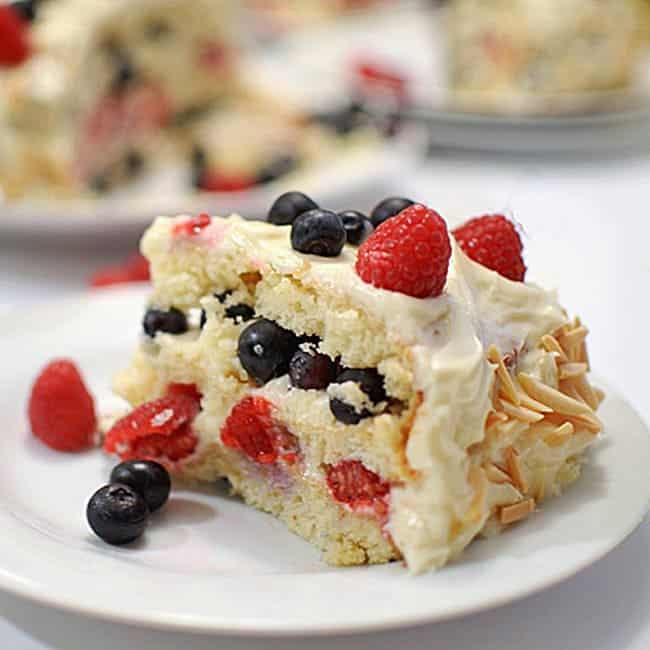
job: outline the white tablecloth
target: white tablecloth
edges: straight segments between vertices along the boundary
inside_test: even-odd
[[[451,219],[494,211],[508,211],[526,227],[526,258],[531,278],[560,287],[561,300],[587,323],[591,331],[591,355],[594,369],[618,388],[648,421],[650,412],[646,371],[650,357],[647,343],[650,307],[650,157],[542,159],[441,152],[433,161],[419,162],[385,187],[377,189],[376,198],[395,191],[429,204]],[[317,639],[269,640],[196,637],[162,633],[105,623],[37,606],[0,593],[0,648],[11,650],[75,650],[128,648],[166,650],[231,648],[237,650],[269,648],[316,650],[335,647],[339,650],[436,648],[442,650],[647,650],[650,646],[650,522],[646,521],[628,540],[601,562],[561,585],[513,605],[457,621],[367,636]],[[0,304],[56,298],[83,288],[88,274],[98,265],[119,258],[125,250],[104,250],[101,245],[78,244],[67,248],[3,241],[0,235]]]

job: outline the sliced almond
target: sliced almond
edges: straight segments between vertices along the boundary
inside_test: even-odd
[[[554,431],[544,437],[544,440],[547,445],[551,447],[558,447],[566,444],[575,431],[574,426],[571,422],[564,422],[564,423],[556,427]]]
[[[520,401],[522,406],[540,413],[545,413],[552,412],[552,408],[540,402],[535,400],[523,390],[519,390]]]
[[[578,415],[591,412],[591,410],[588,405],[582,403],[545,384],[528,374],[519,372],[518,379],[524,389],[535,399],[549,406],[555,412],[572,415]]]
[[[491,345],[488,351],[487,359],[496,365],[496,373],[501,385],[501,389],[510,400],[517,405],[519,404],[519,396],[512,378],[505,365],[498,350],[495,345]]]
[[[512,483],[510,476],[495,464],[489,461],[484,464],[484,468],[486,475],[487,479],[492,483],[499,484]]]
[[[524,477],[520,459],[518,452],[511,446],[505,450],[505,457],[507,469],[512,479],[513,483],[522,493],[526,493],[528,490],[528,486]]]
[[[571,378],[571,380],[581,398],[595,411],[598,407],[600,402],[593,388],[584,374]]]
[[[535,510],[535,501],[533,498],[529,498],[511,505],[504,506],[499,509],[499,520],[501,524],[506,525],[522,520],[529,516]]]
[[[601,389],[597,387],[592,387],[597,398],[600,404],[605,398],[605,392]]]
[[[517,406],[505,400],[500,400],[500,406],[505,413],[521,421],[532,423],[540,421],[543,419],[544,415],[538,412],[534,411],[522,406]]]
[[[583,375],[587,372],[588,368],[586,363],[576,362],[570,362],[560,365],[558,375],[559,380],[576,377]]]
[[[569,361],[564,351],[560,345],[558,341],[553,335],[547,334],[542,337],[541,340],[542,345],[547,352],[553,353],[557,354],[557,360],[562,363]]]
[[[559,343],[568,355],[568,350],[581,345],[588,333],[587,328],[581,325],[562,334],[559,339]]]

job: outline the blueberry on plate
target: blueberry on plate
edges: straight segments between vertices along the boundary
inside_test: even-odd
[[[370,217],[372,223],[375,228],[388,219],[400,213],[401,211],[414,204],[413,200],[401,197],[389,197],[378,203],[372,211]]]
[[[291,234],[291,243],[294,250],[304,253],[327,257],[335,257],[340,254],[346,241],[346,232],[341,218],[333,212],[319,209],[314,209],[299,215],[292,225]]]
[[[273,224],[278,225],[291,225],[300,214],[318,208],[317,204],[313,200],[303,193],[295,191],[291,191],[283,194],[277,198],[271,207],[268,216],[268,221]]]
[[[287,373],[290,360],[297,347],[297,337],[290,331],[283,328],[273,321],[266,319],[260,319],[247,326],[240,335],[238,343],[238,357],[243,367],[258,385],[263,385],[273,378],[281,376]]]
[[[301,349],[298,349],[291,359],[289,366],[289,376],[292,385],[298,388],[305,389],[325,389],[329,384],[333,382],[336,376],[337,368],[336,364],[329,356],[319,353],[311,353]]]
[[[161,310],[153,308],[148,309],[143,320],[143,328],[145,333],[150,337],[154,337],[157,332],[163,332],[173,334],[180,334],[186,332],[188,329],[187,319],[184,313],[176,308],[173,307],[168,310]]]
[[[364,242],[373,231],[373,226],[369,219],[360,212],[353,210],[338,212],[346,232],[347,242],[352,245],[357,246]]]
[[[168,499],[171,488],[171,481],[167,470],[160,464],[154,461],[146,460],[131,460],[120,463],[112,471],[110,477],[110,484],[122,484],[130,487],[143,497],[150,511],[154,512],[164,505]]]
[[[139,538],[143,533],[146,527],[150,513],[145,500],[140,494],[128,485],[120,484],[113,484],[101,487],[92,496],[87,505],[86,514],[89,525],[96,534],[107,543],[115,545],[127,544]]]

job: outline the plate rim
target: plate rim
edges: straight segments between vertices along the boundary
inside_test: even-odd
[[[82,598],[69,595],[57,596],[55,591],[46,590],[32,579],[26,579],[0,563],[0,589],[41,605],[92,618],[157,630],[233,636],[270,637],[321,636],[339,634],[356,634],[385,631],[458,619],[501,607],[541,592],[571,578],[609,554],[643,524],[650,510],[650,492],[647,493],[645,503],[630,521],[598,550],[587,555],[585,559],[574,563],[528,586],[518,587],[480,602],[448,612],[416,613],[411,615],[400,613],[391,618],[390,613],[379,620],[369,621],[367,616],[360,622],[300,622],[279,620],[271,624],[266,620],[257,623],[211,619],[199,614],[197,619],[187,615],[180,619],[169,619],[165,613],[139,611],[132,614],[115,605],[115,600],[101,605],[83,603]],[[96,300],[109,302],[134,302],[144,300],[150,289],[147,284],[78,292],[61,299],[45,301],[28,306],[30,316],[41,310],[62,309],[69,310],[70,306],[83,304],[86,309]],[[607,388],[607,399],[620,405],[636,420],[650,441],[650,430],[643,416],[608,382],[599,379]],[[0,520],[16,517],[0,503]],[[12,305],[2,313],[24,312],[26,305]],[[331,574],[339,573],[335,567]],[[408,579],[418,580],[417,576]]]

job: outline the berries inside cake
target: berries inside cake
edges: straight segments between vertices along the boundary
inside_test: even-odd
[[[459,236],[459,246],[436,211],[400,198],[382,202],[370,217],[326,211],[300,193],[288,193],[272,207],[268,223],[206,217],[158,218],[143,238],[142,250],[151,263],[154,290],[143,318],[142,340],[129,367],[116,378],[115,388],[135,409],[106,433],[105,449],[125,459],[156,459],[177,475],[209,482],[225,476],[246,502],[280,518],[289,528],[321,548],[326,562],[341,565],[380,563],[403,557],[413,572],[440,567],[456,555],[478,534],[494,532],[531,514],[539,501],[560,491],[578,477],[583,453],[601,428],[594,412],[603,396],[587,382],[586,329],[577,321],[570,321],[552,293],[523,282],[523,260],[497,254],[492,242],[521,240],[506,218],[489,216],[473,222],[471,234],[480,239],[484,231],[497,236],[479,246],[482,258],[474,261],[474,248]],[[520,278],[512,281],[507,264],[513,265]]]

